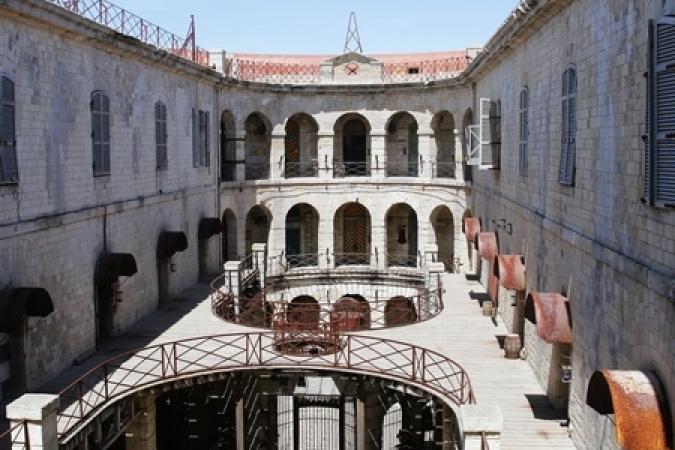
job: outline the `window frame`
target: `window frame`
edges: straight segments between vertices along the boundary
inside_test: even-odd
[[[520,92],[519,107],[519,172],[522,177],[528,177],[529,162],[528,157],[529,129],[529,111],[530,95],[528,86],[524,85]]]
[[[569,65],[563,74],[562,85],[561,108],[562,112],[561,119],[561,147],[558,180],[560,185],[573,187],[575,185],[576,171],[576,130],[577,132],[576,120],[578,85],[577,71],[575,65]]]
[[[16,85],[14,79],[6,74],[0,72],[0,164],[6,157],[6,162],[9,162],[12,171],[6,179],[3,174],[4,171],[0,171],[0,185],[16,185],[19,181],[18,158],[17,154],[16,111]],[[4,140],[3,135],[2,127],[6,119],[3,112],[9,111],[9,127],[10,131]],[[11,100],[5,99],[5,86],[8,84]]]
[[[104,90],[95,90],[91,92],[90,101],[91,123],[92,153],[92,171],[94,177],[103,177],[111,175],[111,157],[110,153],[111,147],[111,127],[110,121],[111,117],[110,108],[110,98]],[[96,110],[97,102],[97,98],[99,98],[99,108]],[[101,167],[97,167],[97,161],[99,162]],[[98,147],[98,161],[97,158],[97,145]],[[107,127],[107,140],[105,133]],[[99,127],[97,131],[97,124]]]
[[[157,171],[166,171],[168,168],[168,139],[167,116],[167,109],[165,104],[161,101],[157,101],[154,108],[155,116],[155,137],[156,159],[156,167]]]

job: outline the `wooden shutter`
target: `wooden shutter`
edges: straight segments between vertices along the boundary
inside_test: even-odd
[[[520,97],[520,112],[519,161],[519,171],[521,176],[527,176],[528,168],[528,156],[527,149],[528,151],[529,128],[528,118],[529,104],[529,91],[527,87],[524,87],[521,92]]]
[[[92,93],[91,104],[92,140],[93,164],[93,172],[95,176],[106,175],[110,174],[110,105],[109,98],[101,91],[96,91]]]
[[[480,152],[481,166],[488,168],[499,168],[500,163],[501,143],[501,106],[499,101],[485,98],[480,98],[480,144],[481,148]]]
[[[575,171],[576,139],[576,91],[577,89],[576,72],[574,68],[568,68],[563,75],[562,98],[561,144],[561,149],[559,169],[559,184],[571,186],[574,185]]]
[[[660,207],[670,207],[675,206],[675,64],[675,18],[666,18],[656,22],[654,26],[654,53],[652,106],[653,118],[651,125],[654,129],[651,134],[653,138],[653,144],[650,162],[653,166],[650,171],[653,176],[653,195],[654,205]]]
[[[192,111],[192,134],[193,156],[193,167],[199,167],[199,121],[198,114],[197,110],[193,108]]]
[[[167,133],[167,113],[166,106],[161,102],[157,102],[155,106],[155,128],[156,150],[156,166],[158,170],[162,170],[166,169],[168,165],[167,150],[167,142],[168,138]]]
[[[0,77],[0,183],[14,183],[18,181],[18,170],[16,152],[15,95],[15,89],[13,81],[5,77]]]
[[[204,139],[205,145],[205,166],[208,167],[210,166],[210,112],[206,110],[205,115],[205,135]]]

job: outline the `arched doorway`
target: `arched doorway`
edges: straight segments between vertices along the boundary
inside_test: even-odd
[[[330,319],[335,322],[341,331],[356,331],[370,328],[371,324],[370,313],[371,315],[370,306],[363,296],[356,294],[347,294],[339,299],[333,306],[333,312]]]
[[[371,241],[371,219],[368,211],[363,205],[353,202],[342,206],[336,211],[334,222],[334,238],[335,266],[348,265],[370,265]]]
[[[418,245],[418,224],[417,215],[413,209],[408,204],[400,203],[389,208],[385,218],[387,237],[387,265],[390,267],[394,266],[403,267],[417,267]]]
[[[222,216],[221,224],[222,228],[221,235],[221,247],[222,262],[224,263],[228,261],[235,261],[239,259],[237,253],[237,220],[234,212],[230,209],[226,209]]]
[[[417,177],[419,173],[418,125],[416,120],[410,113],[404,112],[400,112],[391,117],[386,128],[387,133],[385,142],[386,160],[386,174],[390,177]]]
[[[335,158],[333,163],[335,177],[359,176],[370,176],[370,126],[366,118],[357,113],[352,113],[342,116],[336,123],[334,129],[335,134],[334,143],[334,152]]]
[[[437,262],[441,262],[445,265],[445,270],[449,272],[454,272],[454,241],[455,235],[453,214],[447,206],[438,206],[431,214],[430,219],[434,232],[438,253]]]
[[[234,117],[230,111],[223,111],[221,115],[220,128],[220,133],[221,171],[220,176],[222,181],[236,181],[236,143],[235,122]]]
[[[299,113],[292,116],[287,122],[286,126],[284,175],[286,178],[301,177],[314,177],[318,176],[318,126],[316,122],[310,115],[303,113]]]
[[[286,258],[289,268],[314,266],[318,266],[318,237],[319,215],[315,208],[308,204],[303,203],[294,206],[290,209],[286,217]]]
[[[252,253],[252,247],[254,243],[263,243],[267,244],[269,236],[270,228],[272,217],[268,209],[260,205],[256,205],[249,210],[246,219],[246,232],[245,243],[246,257]]]
[[[396,296],[387,301],[384,312],[385,326],[392,326],[409,324],[417,321],[417,313],[413,301],[409,298],[401,296]]]
[[[303,295],[295,298],[288,304],[287,315],[287,321],[292,327],[303,330],[313,330],[319,328],[320,318],[321,313],[319,304],[317,300],[311,296]]]
[[[434,165],[434,172],[433,176],[436,178],[455,178],[455,130],[454,119],[451,113],[447,111],[441,111],[435,115],[432,121],[432,128],[434,132],[434,139],[436,146],[436,161]]]
[[[246,132],[245,139],[245,164],[246,180],[260,180],[269,178],[270,160],[271,128],[267,119],[261,114],[256,112],[249,115],[245,123],[245,128]]]
[[[405,432],[403,429],[403,413],[400,403],[396,402],[385,413],[382,426],[382,449],[388,449],[407,448],[405,447],[400,447],[399,444],[404,444],[408,443],[405,436]],[[414,447],[406,447],[410,449]]]
[[[471,108],[468,108],[465,113],[462,122],[462,131],[463,163],[463,167],[464,177],[465,181],[472,181],[472,167],[467,165],[466,162],[469,152],[467,134],[467,128],[473,124],[473,113]]]

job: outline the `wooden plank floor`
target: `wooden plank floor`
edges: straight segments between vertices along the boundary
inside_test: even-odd
[[[438,351],[462,365],[470,376],[479,404],[496,404],[501,407],[504,418],[502,449],[508,450],[525,449],[574,449],[572,442],[568,437],[566,428],[560,425],[562,420],[550,406],[526,361],[505,359],[495,336],[506,333],[503,325],[495,325],[489,318],[483,317],[477,301],[470,298],[470,291],[483,292],[482,285],[466,280],[464,276],[447,274],[444,279],[445,295],[445,308],[440,316],[421,324],[358,334],[363,334],[406,341]],[[199,283],[184,291],[178,298],[160,306],[157,311],[142,320],[126,334],[103,344],[101,348],[80,365],[71,367],[42,387],[42,392],[56,392],[80,376],[90,368],[119,353],[155,344],[200,336],[251,331],[251,329],[223,322],[212,315],[207,297],[208,289],[206,283]]]

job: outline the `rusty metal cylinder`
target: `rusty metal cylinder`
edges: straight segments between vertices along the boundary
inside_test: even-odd
[[[504,341],[504,345],[505,357],[508,359],[518,359],[520,352],[522,346],[520,336],[517,334],[506,334]]]

